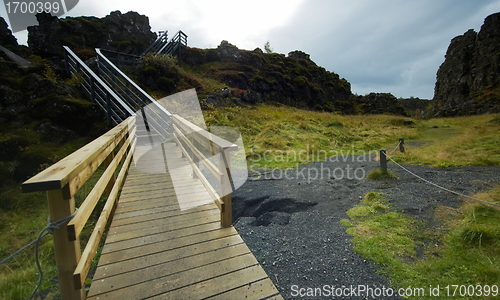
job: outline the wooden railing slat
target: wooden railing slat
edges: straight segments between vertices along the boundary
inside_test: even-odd
[[[109,218],[117,199],[118,193],[126,175],[134,150],[137,140],[135,137],[134,139],[124,164],[120,172],[97,222],[90,238],[84,250],[76,268],[73,274],[74,283],[76,288],[84,288],[84,282],[90,268],[92,261]],[[128,146],[124,145],[124,149]]]
[[[201,137],[206,141],[201,141],[203,145],[207,145],[207,141],[212,142],[214,147],[217,152],[212,154],[220,153],[222,149],[222,151],[234,151],[238,149],[238,146],[223,139],[215,135],[214,135],[190,122],[178,115],[173,115],[172,118],[174,121],[186,130],[190,134]]]
[[[198,150],[180,131],[174,124],[173,126],[174,130],[184,143],[190,148],[193,153],[205,166],[216,179],[220,182],[220,178],[223,174],[221,172],[212,162],[207,159],[205,155]]]
[[[194,162],[180,142],[177,136],[174,133],[174,137],[177,143],[189,164],[192,166],[193,170],[203,185],[207,190],[212,199],[221,211],[225,211],[225,204],[221,201],[221,197],[219,196],[215,190],[204,176],[202,172],[199,169],[194,163]]]
[[[98,156],[115,141],[117,135],[125,134],[128,130],[130,122],[134,121],[130,118],[129,118],[94,141],[90,143],[38,174],[23,183],[22,188],[24,192],[30,192],[51,190],[62,189],[78,174],[83,170]],[[87,179],[91,174],[85,174],[84,178]]]
[[[111,163],[101,176],[80,207],[77,213],[68,224],[68,237],[70,241],[75,240],[79,235],[84,226],[95,207],[102,194],[106,188],[110,180],[114,175],[119,162],[123,157],[135,134],[136,129],[135,127]]]

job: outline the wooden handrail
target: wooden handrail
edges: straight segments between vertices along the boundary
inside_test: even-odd
[[[178,115],[172,115],[172,119],[174,123],[172,126],[174,130],[173,135],[176,142],[189,163],[192,167],[194,173],[205,187],[211,197],[218,207],[221,213],[221,226],[227,227],[232,225],[231,181],[230,166],[230,152],[238,149],[237,145],[229,142],[197,126]],[[200,170],[198,164],[200,160],[220,184],[220,190],[218,194]],[[218,155],[219,164],[218,168],[206,158],[207,157],[198,149],[197,145],[201,145],[211,151],[212,155]],[[191,154],[186,150],[191,149]]]
[[[71,221],[67,224],[54,231],[53,236],[61,299],[85,299],[84,281],[97,248],[104,229],[116,203],[118,193],[126,175],[137,139],[134,134],[135,130],[135,115],[127,119],[100,137],[23,183],[23,192],[47,191],[50,220],[56,221],[72,215],[75,211],[75,204],[74,195],[78,190],[90,177],[100,165],[104,164],[106,168],[103,174]],[[108,198],[85,249],[81,255],[79,236],[82,229],[102,194],[106,189]],[[121,171],[115,180],[115,171],[121,163]],[[114,154],[116,148],[119,148],[118,153]]]

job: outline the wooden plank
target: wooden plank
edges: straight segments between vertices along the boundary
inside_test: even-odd
[[[212,264],[162,277],[158,277],[153,280],[127,287],[114,291],[112,297],[118,299],[118,298],[129,299],[141,299],[156,296],[171,291],[185,287],[190,287],[197,283],[226,274],[230,274],[241,269],[248,269],[258,264],[255,258],[250,254],[228,259],[222,262]],[[101,300],[108,295],[106,293],[98,294],[90,288],[88,299],[96,299],[97,296]],[[171,297],[174,299],[184,299],[187,295],[185,289],[182,294],[176,297]],[[162,296],[164,300],[167,297]]]
[[[185,295],[189,295],[189,299],[202,299],[222,293],[235,287],[243,286],[268,277],[260,265],[254,265],[249,267],[241,269],[229,274],[224,274],[219,276],[215,276],[208,280],[203,281],[168,292],[157,295],[148,299],[181,299]]]
[[[174,204],[151,208],[147,209],[143,209],[129,212],[122,212],[114,215],[113,219],[115,224],[119,224],[122,222],[130,222],[125,219],[142,216],[171,211],[175,210],[179,210],[178,202]],[[194,206],[201,206],[210,205],[210,203],[206,203],[206,197],[199,197],[199,199],[192,199],[192,202],[187,203]]]
[[[181,237],[188,236],[196,234],[221,229],[219,222],[215,221],[214,222],[195,226],[192,227],[182,228],[170,231],[127,240],[106,244],[104,246],[102,250],[103,254],[121,250],[131,248],[163,241],[175,239]]]
[[[215,240],[222,239],[232,236],[237,236],[238,233],[234,230],[224,230],[230,228],[219,228],[221,229],[180,237],[173,240],[160,241],[155,243],[147,244],[112,252],[106,253],[101,255],[101,259],[110,263],[114,263],[135,258],[146,257],[155,254],[185,247],[192,245],[198,245],[198,247],[203,248],[204,247],[203,243]]]
[[[135,224],[163,218],[172,217],[183,215],[190,214],[194,212],[199,212],[213,209],[215,208],[211,205],[204,204],[206,205],[201,205],[188,210],[181,211],[177,209],[178,210],[173,210],[173,209],[163,212],[152,213],[123,219],[115,219],[113,222],[113,228],[119,227],[124,225]]]
[[[97,139],[90,143],[38,174],[23,183],[23,192],[33,192],[37,191],[61,189],[72,179],[86,167],[111,144],[119,141],[129,130],[129,126],[133,125],[135,121],[135,117],[130,117]]]
[[[214,215],[215,216],[201,218],[193,220],[186,221],[173,224],[168,224],[156,227],[144,228],[141,230],[137,230],[126,232],[117,233],[115,232],[110,232],[107,237],[106,243],[110,243],[125,240],[136,238],[138,237],[151,235],[174,230],[184,228],[215,222],[216,221],[220,221],[219,217]]]
[[[254,282],[248,284],[243,286],[214,296],[209,298],[214,300],[218,299],[222,300],[229,299],[266,299],[272,296],[280,296],[278,291],[271,280],[267,276],[264,279]]]
[[[218,249],[159,264],[153,266],[124,273],[113,276],[106,275],[106,277],[96,280],[93,287],[103,293],[142,283],[162,277],[200,267],[206,265],[211,264],[250,253],[250,251],[246,245],[242,243],[232,246]]]
[[[208,241],[201,244],[189,245],[185,247],[159,252],[146,256],[139,257],[115,263],[101,259],[99,263],[99,266],[94,276],[98,279],[132,271],[171,261],[177,260],[186,257],[223,248],[232,246],[244,243],[239,235],[234,235],[229,237]]]
[[[148,228],[161,226],[178,223],[187,222],[193,219],[198,219],[207,218],[212,219],[217,216],[219,210],[211,208],[212,209],[201,211],[188,213],[188,214],[179,215],[146,221],[139,223],[135,223],[123,225],[118,227],[114,226],[111,228],[108,234],[118,234],[124,232],[128,232],[140,230],[144,228]]]

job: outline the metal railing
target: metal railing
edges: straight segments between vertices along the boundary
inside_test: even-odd
[[[137,65],[137,61],[140,57],[140,56],[113,51],[104,49],[101,49],[101,53],[105,54],[108,59],[115,65],[120,69],[125,68],[132,68],[136,66]]]
[[[129,106],[100,78],[75,54],[71,50],[68,46],[63,46],[64,50],[65,64],[66,72],[68,76],[75,76],[80,77],[82,87],[84,92],[91,101],[98,104],[105,112],[106,114],[108,126],[113,126],[119,124],[129,117],[135,115],[135,111]]]
[[[140,55],[141,57],[148,53],[152,52],[153,53],[157,53],[159,49],[161,49],[168,41],[168,31],[163,31],[165,32],[159,32],[160,34],[156,40]]]
[[[135,111],[142,111],[138,116],[138,124],[143,124],[146,126],[138,133],[146,135],[145,130],[148,136],[160,136],[159,140],[166,140],[169,136],[168,129],[170,126],[169,121],[171,114],[165,108],[160,105],[125,74],[106,57],[101,49],[96,49],[98,56],[98,67],[100,76],[110,87],[114,92],[120,96],[127,105]]]

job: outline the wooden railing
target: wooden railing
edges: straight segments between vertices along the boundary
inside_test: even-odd
[[[208,132],[188,121],[178,115],[171,116],[174,140],[181,149],[182,153],[193,168],[193,174],[200,180],[219,209],[221,213],[221,226],[227,227],[232,225],[232,211],[231,194],[232,190],[231,183],[231,175],[230,168],[231,164],[230,157],[230,152],[238,150],[238,146]],[[199,168],[200,161],[204,166],[219,183],[220,188],[218,194]],[[215,166],[199,149],[207,149],[213,156],[218,155],[219,167]]]
[[[75,211],[75,202],[74,197],[76,193],[98,168],[103,163],[105,170],[76,213],[66,226],[62,226],[54,232],[53,236],[61,299],[85,299],[85,293],[84,282],[95,254],[105,227],[113,213],[119,191],[125,179],[136,143],[135,132],[135,115],[127,119],[97,139],[45,170],[23,183],[22,187],[24,192],[46,191],[47,195],[50,214],[50,220],[55,221],[71,216]],[[105,190],[107,195],[107,200],[83,253],[81,255],[79,236],[93,210]],[[121,169],[117,177],[115,172],[120,165]]]

